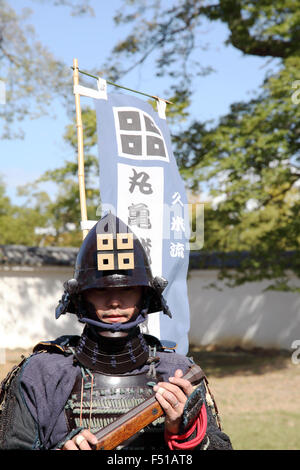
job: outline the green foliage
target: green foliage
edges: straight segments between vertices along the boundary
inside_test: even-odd
[[[0,244],[19,244],[31,246],[39,244],[40,238],[35,232],[36,227],[45,225],[46,221],[46,215],[42,208],[42,202],[40,197],[39,205],[37,200],[35,208],[20,207],[13,205],[10,200],[5,191],[5,184],[0,180]]]
[[[22,137],[22,120],[29,118],[37,118],[43,114],[55,114],[51,105],[57,97],[63,99],[68,109],[74,108],[74,99],[70,91],[72,87],[72,79],[69,66],[58,60],[37,40],[34,29],[30,23],[31,10],[25,7],[19,15],[7,0],[0,0],[0,80],[4,81],[6,88],[6,104],[0,106],[0,114],[2,138],[11,138]],[[74,158],[74,162],[67,162],[64,168],[47,172],[37,181],[31,185],[19,189],[19,194],[27,197],[27,202],[21,207],[13,206],[5,193],[5,185],[1,181],[0,192],[0,243],[34,245],[48,244],[57,245],[79,245],[83,239],[79,227],[79,206],[78,183],[76,183],[77,165]],[[35,0],[36,2],[69,8],[71,15],[94,14],[90,4],[90,0]],[[51,198],[42,188],[42,183],[52,180],[58,184],[58,194]],[[97,162],[89,155],[86,162],[87,174],[91,174],[90,167],[97,169]],[[97,191],[87,187],[88,202],[96,197]],[[74,222],[77,226],[75,230],[69,228]],[[20,129],[17,128],[16,123],[20,123]],[[74,135],[71,144],[74,145]]]
[[[190,105],[190,100],[191,92],[186,88],[181,88],[171,87],[170,91],[174,93],[168,95],[168,99],[169,103],[168,102],[167,108],[168,124],[173,125],[186,121],[189,116],[188,108]],[[153,100],[149,100],[149,104],[152,105],[153,109],[157,112],[157,105],[156,101],[152,99]]]
[[[75,121],[67,127],[64,137],[74,151],[74,160],[66,161],[60,168],[47,171],[33,183],[19,189],[20,195],[27,196],[27,206],[36,206],[41,199],[44,200],[47,217],[47,222],[45,226],[54,233],[43,238],[43,245],[66,246],[79,246],[82,242],[82,232],[80,228],[81,213],[80,212],[80,203],[78,179],[77,142],[76,124]],[[91,153],[96,143],[96,118],[94,110],[88,109],[82,109],[82,120],[84,131],[84,145],[85,153],[84,158],[85,180],[86,199],[88,220],[96,220],[100,209],[99,180],[99,166],[98,159]],[[55,183],[57,187],[57,192],[52,199],[47,194],[47,199],[44,198],[43,184],[49,182]]]
[[[193,32],[201,30],[203,21],[199,15],[199,6],[202,2],[192,1],[175,1],[167,2],[166,8],[163,2],[147,2],[139,0],[128,1],[124,0],[124,8],[114,17],[117,27],[124,24],[132,26],[127,37],[117,43],[114,48],[106,66],[107,72],[113,81],[123,76],[137,66],[141,65],[153,55],[155,63],[154,74],[159,77],[166,75],[173,79],[178,89],[185,88],[186,84],[190,86],[195,75],[204,75],[212,71],[212,67],[199,63],[197,56],[201,49],[206,49],[207,45],[203,42],[197,42]],[[197,47],[197,55],[194,52]]]
[[[14,138],[23,136],[21,121],[28,117],[35,118],[45,114],[56,114],[52,102],[59,97],[63,99],[69,109],[74,100],[70,101],[70,90],[72,79],[69,66],[54,57],[52,53],[37,40],[34,29],[30,22],[31,9],[23,8],[21,15],[17,14],[13,7],[5,0],[0,0],[0,79],[6,84],[6,104],[0,106],[0,119],[2,126],[2,138]],[[73,2],[66,0],[36,0],[40,2],[66,6],[70,8],[73,15],[92,14],[89,0],[80,0]],[[19,122],[20,128],[15,127]]]
[[[94,11],[92,7],[90,5],[90,0],[32,0],[36,2],[44,4],[45,3],[51,3],[55,6],[65,6],[69,8],[72,16],[79,16],[87,14],[93,16],[94,16]]]
[[[279,253],[286,251],[295,251],[294,260],[288,263],[288,268],[299,276],[300,272],[299,254],[300,250],[300,204],[299,181],[300,176],[299,137],[300,108],[297,103],[293,103],[291,85],[296,79],[300,64],[299,57],[291,57],[284,60],[282,68],[267,79],[260,95],[247,103],[237,103],[231,106],[231,112],[220,119],[216,126],[209,127],[195,121],[182,135],[176,136],[176,154],[182,173],[193,192],[201,192],[201,188],[209,186],[210,195],[220,201],[215,210],[206,211],[205,228],[205,249],[226,251],[239,250],[247,250],[253,252],[253,260],[243,264],[238,274],[231,278],[238,282],[267,278],[277,278],[280,289],[287,284],[287,264],[279,260]]]
[[[300,65],[299,50],[300,39],[299,18],[299,1],[289,0],[264,0],[256,2],[250,0],[186,1],[173,0],[166,5],[159,2],[150,5],[151,15],[143,10],[140,1],[135,0],[117,16],[117,23],[132,23],[133,27],[129,37],[120,42],[114,50],[117,61],[126,56],[126,69],[118,70],[121,74],[142,63],[154,53],[158,76],[165,75],[177,81],[185,79],[187,84],[192,86],[197,73],[204,71],[200,64],[196,68],[194,59],[197,45],[204,45],[203,27],[208,19],[212,23],[221,21],[229,28],[226,43],[235,47],[244,53],[264,57],[273,68],[266,73],[265,80],[256,96],[247,102],[233,103],[228,114],[220,118],[217,124],[194,121],[185,131],[173,136],[175,151],[180,170],[192,195],[204,203],[202,194],[208,194],[205,215],[205,250],[226,252],[240,250],[250,251],[253,256],[235,274],[222,269],[219,276],[228,278],[230,285],[258,279],[276,279],[273,288],[288,289],[288,271],[293,271],[299,278],[300,272],[300,224],[299,220],[300,198],[299,189],[300,173],[299,138],[300,134],[299,121],[300,107],[294,89],[298,82]],[[281,253],[286,251],[294,253],[283,260]]]
[[[191,122],[182,133],[173,134],[174,148],[179,167],[193,198],[206,203],[205,218],[205,250],[226,252],[247,250],[253,254],[236,273],[220,270],[220,276],[226,278],[231,285],[258,279],[275,279],[273,288],[288,289],[289,270],[300,276],[300,224],[299,220],[300,140],[300,103],[295,88],[299,84],[300,5],[298,0],[263,0],[259,2],[247,0],[221,0],[215,1],[191,0],[147,3],[147,10],[143,0],[124,1],[124,8],[115,17],[116,25],[131,25],[130,34],[115,45],[106,68],[106,77],[114,81],[153,56],[156,76],[168,76],[170,85],[165,97],[174,103],[168,110],[171,125],[187,120],[195,78],[210,72],[212,68],[198,62],[199,50],[206,48],[205,33],[208,21],[213,24],[221,21],[229,29],[226,43],[247,54],[265,57],[269,68],[258,93],[247,102],[232,103],[229,114],[221,117],[217,123]],[[45,239],[42,243],[79,244],[81,240],[78,224],[80,220],[76,154],[77,144],[76,127],[73,122],[66,130],[65,138],[74,150],[74,160],[68,161],[59,169],[47,172],[26,192],[34,209],[43,201],[43,215],[48,222],[40,222],[41,226],[54,227],[56,235]],[[9,102],[8,106],[21,106],[7,113],[8,118],[21,117],[31,110],[21,103],[32,86],[33,97],[36,89],[30,77],[35,77],[32,67],[43,70],[46,78],[50,66],[55,73],[49,74],[60,88],[65,79],[63,66],[50,57],[47,52],[26,35],[21,23],[6,2],[2,1],[1,6],[8,24],[17,31],[16,41],[20,46],[15,55],[20,62],[13,61],[14,56],[5,49],[11,38],[0,21],[0,31],[5,31],[2,62],[10,65],[10,72],[16,73],[19,97]],[[87,108],[83,110],[86,182],[89,218],[95,218],[99,200],[98,184],[99,168],[93,152],[96,141],[96,119],[94,111]],[[46,181],[55,181],[58,187],[58,194],[52,200],[38,188]],[[39,75],[39,82],[47,84],[47,89],[38,88],[37,102],[47,104],[48,89],[56,90]],[[67,228],[70,222],[78,225],[73,233]],[[60,0],[60,4],[71,4],[66,0]],[[283,251],[292,254],[282,258]],[[208,194],[207,201],[203,200],[203,194]],[[78,2],[84,6],[89,2]]]

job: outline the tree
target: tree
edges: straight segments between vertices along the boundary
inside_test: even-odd
[[[47,213],[45,210],[45,205],[43,199],[45,199],[45,195],[40,194],[40,197],[35,200],[35,207],[20,207],[12,204],[8,196],[7,196],[4,182],[0,179],[0,244],[19,244],[31,246],[40,244],[41,238],[36,232],[36,227],[45,225],[47,221]]]
[[[173,0],[167,3],[167,7],[163,8],[163,2],[158,1],[151,3],[141,0],[124,1],[124,8],[114,17],[117,25],[131,23],[131,33],[124,39],[117,43],[113,50],[116,60],[110,68],[119,75],[126,73],[136,66],[145,62],[151,54],[156,53],[155,59],[156,63],[157,75],[161,76],[165,74],[176,78],[183,77],[191,82],[196,73],[205,71],[206,67],[195,60],[195,52],[205,47],[205,30],[208,20],[212,22],[216,21],[225,23],[230,33],[226,42],[247,54],[284,59],[293,55],[298,55],[299,49],[299,3],[294,0],[262,0],[258,3],[252,0],[217,0],[213,2],[209,0]],[[120,60],[127,65],[120,68]]]
[[[25,8],[19,16],[6,0],[0,0],[0,80],[5,83],[6,93],[6,104],[0,106],[0,119],[3,123],[2,138],[22,137],[22,128],[16,130],[16,123],[27,117],[36,118],[43,114],[54,112],[50,102],[59,97],[64,103],[69,102],[71,79],[69,66],[58,60],[36,38],[33,27],[27,21],[32,10]],[[62,0],[35,0],[56,5],[64,5],[70,8],[73,15],[92,14],[92,10],[89,4],[89,0],[78,0],[74,1]]]
[[[142,64],[154,54],[158,76],[167,75],[170,80],[169,94],[175,95],[177,107],[173,111],[175,116],[187,115],[189,102],[196,75],[209,72],[210,68],[198,63],[195,59],[198,48],[202,46],[207,23],[222,22],[229,28],[227,42],[244,53],[266,58],[269,69],[259,92],[250,101],[232,104],[230,112],[214,124],[194,121],[182,132],[172,135],[179,167],[189,189],[199,195],[207,186],[214,203],[209,205],[205,213],[205,249],[209,251],[251,251],[251,257],[243,261],[241,268],[232,279],[233,284],[258,279],[275,279],[274,287],[287,290],[288,268],[299,276],[299,176],[300,172],[299,149],[299,103],[297,90],[299,63],[299,2],[292,0],[264,0],[257,2],[246,0],[219,0],[214,2],[198,0],[173,0],[164,8],[162,2],[147,3],[147,11],[143,0],[124,1],[124,8],[115,18],[116,24],[131,24],[131,34],[115,46],[106,74],[107,78],[116,79],[123,76],[133,68]],[[66,205],[69,209],[62,220],[78,220],[78,193],[75,205],[72,193],[75,189],[75,160],[55,172],[48,172],[39,181],[54,177],[58,183],[66,182],[66,176],[70,176],[70,186],[63,189],[58,200],[51,209],[61,217]],[[85,119],[85,132],[92,141],[95,132],[94,113],[88,109],[84,111]],[[92,172],[96,161],[94,157],[86,161],[87,169]],[[75,146],[74,127],[67,139]],[[222,268],[220,274],[230,279],[231,274]],[[90,203],[94,212],[96,206],[92,196]],[[292,254],[281,259],[281,252]]]
[[[299,52],[300,26],[299,2],[292,0],[263,0],[259,2],[248,0],[228,0],[210,1],[192,0],[168,2],[167,8],[162,9],[160,1],[151,6],[153,15],[149,21],[149,10],[145,11],[142,7],[143,2],[132,0],[130,4],[130,14],[125,8],[116,18],[117,23],[132,23],[133,31],[113,49],[117,61],[112,66],[112,71],[118,70],[117,66],[126,56],[127,69],[122,69],[121,74],[146,61],[155,52],[158,75],[167,74],[172,78],[185,78],[187,83],[193,83],[196,74],[201,68],[196,69],[193,58],[197,45],[203,38],[201,32],[206,20],[213,22],[221,21],[227,25],[229,34],[226,42],[244,53],[264,57],[273,68],[267,73],[259,94],[248,102],[234,103],[229,113],[221,118],[216,125],[195,121],[183,132],[173,136],[178,164],[189,188],[199,194],[208,185],[211,197],[218,198],[217,210],[211,206],[206,210],[205,229],[205,250],[233,251],[250,250],[252,256],[242,263],[241,269],[234,276],[224,269],[220,273],[237,283],[258,279],[276,279],[273,288],[288,289],[288,269],[300,276],[299,198],[300,156],[299,101],[293,88],[297,83],[300,65]],[[282,258],[280,253],[290,251],[292,256]]]
[[[27,196],[26,206],[35,207],[42,199],[45,203],[44,210],[47,214],[47,218],[45,224],[41,227],[48,228],[51,235],[46,237],[43,241],[44,245],[65,246],[80,246],[82,242],[82,232],[80,226],[81,215],[80,212],[80,204],[78,180],[77,147],[77,137],[75,122],[67,126],[64,136],[64,138],[74,150],[74,160],[64,162],[60,168],[53,170],[46,171],[43,175],[30,185],[19,188],[19,194],[23,196]],[[87,212],[89,220],[96,220],[101,210],[101,204],[99,190],[99,165],[98,160],[93,153],[97,138],[96,133],[96,114],[88,109],[82,111],[82,119],[84,131],[85,171],[85,181]],[[51,198],[47,195],[46,200],[43,188],[43,184],[50,181],[56,183],[58,190]]]
[[[0,118],[2,125],[2,138],[11,138],[22,137],[22,127],[18,130],[15,125],[28,117],[35,118],[52,111],[51,102],[59,97],[67,105],[67,109],[72,109],[73,116],[74,101],[69,91],[72,85],[72,79],[69,66],[58,60],[37,39],[33,28],[29,21],[31,12],[30,8],[23,8],[21,15],[17,13],[8,1],[0,0],[0,62],[1,66],[0,79],[5,85],[6,104],[0,106]],[[19,188],[19,194],[28,197],[27,203],[20,207],[13,205],[5,194],[5,185],[1,180],[0,189],[0,196],[1,208],[0,221],[1,231],[0,244],[18,244],[33,245],[37,244],[78,245],[81,241],[81,235],[77,226],[75,230],[67,229],[68,225],[80,218],[72,218],[78,211],[76,205],[78,201],[78,186],[70,175],[74,175],[77,169],[75,164],[68,163],[67,168],[47,173],[40,178],[41,183],[52,177],[58,184],[64,181],[55,200],[50,197],[35,181],[31,186]],[[72,15],[93,15],[93,10],[90,5],[90,0],[32,0],[32,3],[36,2],[68,7]],[[85,165],[89,166],[89,160]]]

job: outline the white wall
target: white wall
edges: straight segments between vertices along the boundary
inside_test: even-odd
[[[216,345],[231,346],[252,346],[290,349],[293,340],[300,340],[300,298],[298,294],[271,291],[263,292],[268,283],[250,283],[233,289],[225,288],[221,291],[214,289],[207,289],[206,286],[217,279],[217,272],[205,270],[192,271],[189,276],[188,282],[191,317],[190,342],[200,346]],[[63,292],[63,282],[73,276],[73,270],[62,268],[47,268],[4,270],[0,271],[0,348],[28,348],[42,340],[50,340],[64,334],[80,334],[83,327],[77,320],[76,315],[68,314],[55,319],[55,308]]]
[[[191,317],[190,342],[197,345],[215,345],[290,349],[294,340],[300,340],[300,295],[295,293],[272,291],[263,291],[271,282],[251,282],[235,288],[228,288],[221,282],[217,282],[217,271],[205,270],[192,270],[188,281]],[[216,282],[223,290],[218,290],[204,287]]]
[[[24,348],[29,348],[42,340],[51,340],[61,335],[68,334],[78,334],[82,329],[75,315],[68,314],[61,316],[57,321],[55,318],[55,309],[63,292],[63,282],[73,276],[73,270],[61,268],[59,269],[42,268],[38,270],[26,268],[22,269],[0,271],[0,347],[12,349],[17,347]]]

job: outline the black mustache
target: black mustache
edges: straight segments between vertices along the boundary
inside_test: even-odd
[[[112,311],[108,311],[104,313],[102,313],[103,318],[108,317],[114,316],[118,317],[119,316],[123,316],[127,318],[130,316],[128,314],[118,310],[114,310]]]

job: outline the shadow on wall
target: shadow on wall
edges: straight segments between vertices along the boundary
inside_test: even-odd
[[[67,334],[81,334],[82,327],[77,320],[76,316],[69,314],[63,316],[56,320],[55,317],[55,309],[63,292],[63,282],[70,278],[71,274],[67,272],[62,273],[60,272],[28,272],[17,273],[11,272],[0,278],[1,284],[0,295],[1,315],[0,321],[1,343],[2,347],[9,348],[30,348],[38,342],[42,340],[52,340],[59,336]]]
[[[283,370],[291,366],[291,351],[257,348],[253,348],[250,350],[245,350],[239,347],[232,349],[228,349],[219,347],[214,350],[203,350],[191,345],[188,355],[192,357],[195,362],[201,366],[209,380],[211,376],[220,378],[222,377],[238,375],[249,376],[254,375],[262,375],[269,372]]]
[[[48,335],[48,339],[51,340],[63,335],[69,335],[73,334],[80,335],[84,327],[84,325],[78,321],[77,316],[74,314],[68,313],[56,320],[54,315],[52,319],[50,318],[44,318],[44,330]]]
[[[192,270],[188,280],[188,286],[191,316],[189,338],[191,344],[200,347],[214,346],[251,348],[255,347],[283,349],[290,350],[293,341],[300,340],[300,299],[297,294],[269,291],[263,293],[266,283],[251,283],[231,289],[224,287],[221,291],[204,287],[217,280],[217,272],[209,270],[198,271]],[[74,314],[66,314],[55,320],[55,309],[63,292],[63,282],[74,274],[71,270],[9,271],[0,276],[0,343],[2,348],[29,348],[41,340],[50,340],[65,334],[81,334],[83,327]]]
[[[239,287],[229,288],[217,281],[217,273],[213,271],[193,271],[189,279],[189,293],[191,316],[191,327],[189,335],[190,343],[200,346],[212,346],[217,345],[227,347],[239,346],[245,348],[258,347],[284,349],[290,349],[293,341],[300,338],[300,300],[299,295],[293,293],[269,291],[264,292],[268,282],[248,283]],[[205,288],[211,282],[215,282],[223,289]]]

